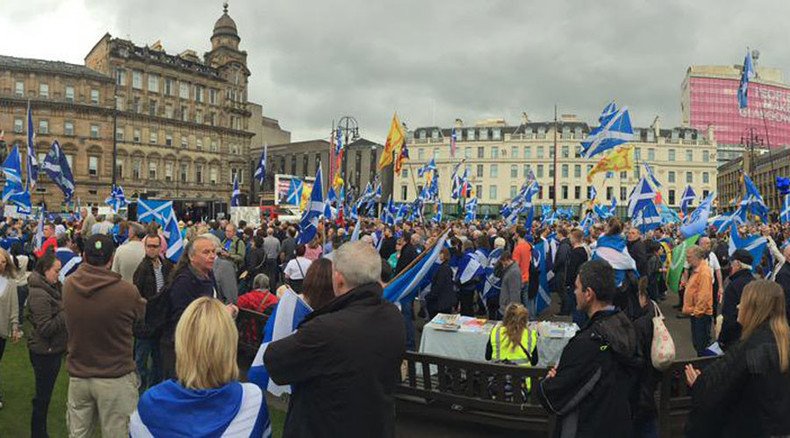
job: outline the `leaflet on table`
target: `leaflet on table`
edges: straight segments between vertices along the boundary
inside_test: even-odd
[[[575,323],[551,321],[542,321],[537,324],[538,333],[540,337],[555,338],[572,338],[579,329]]]
[[[439,313],[429,323],[434,329],[449,331],[457,331],[475,333],[479,333],[490,332],[496,322],[455,314],[445,314]]]

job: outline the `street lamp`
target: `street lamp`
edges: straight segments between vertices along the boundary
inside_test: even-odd
[[[764,146],[764,139],[757,134],[757,129],[750,127],[745,130],[741,136],[741,143],[744,147],[744,150],[748,148],[750,161],[749,166],[748,172],[751,176],[755,167],[754,162],[755,157],[754,154],[754,149],[756,145]]]
[[[343,147],[347,149],[343,156],[342,165],[342,174],[347,188],[349,185],[347,168],[348,166],[348,156],[350,151],[348,147],[349,144],[359,139],[359,129],[357,120],[352,116],[343,116],[338,122],[332,135],[336,135],[338,130],[339,130],[343,139]]]

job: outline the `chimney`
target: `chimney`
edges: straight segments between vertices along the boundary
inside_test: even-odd
[[[658,138],[660,137],[660,116],[656,116],[653,121],[651,125],[652,130],[653,129],[655,137]]]

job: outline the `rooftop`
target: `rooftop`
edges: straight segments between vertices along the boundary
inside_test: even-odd
[[[13,57],[0,55],[0,68],[4,69],[21,71],[38,72],[77,77],[84,77],[97,80],[111,82],[112,78],[82,65],[68,63],[60,61],[53,61],[37,59]]]

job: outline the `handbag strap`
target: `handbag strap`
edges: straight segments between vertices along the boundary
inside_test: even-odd
[[[663,319],[664,317],[659,306],[655,301],[651,300],[652,303],[654,308],[654,317],[660,317]]]

